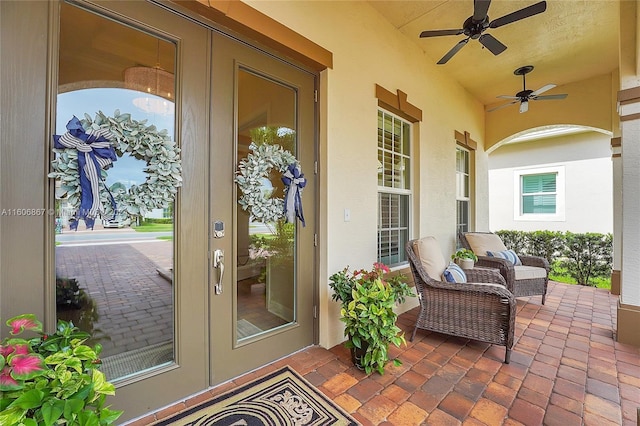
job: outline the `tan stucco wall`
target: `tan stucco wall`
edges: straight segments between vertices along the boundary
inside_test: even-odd
[[[412,237],[434,235],[440,241],[444,255],[448,257],[455,244],[455,151],[454,130],[470,132],[471,138],[479,143],[476,168],[478,176],[487,176],[487,155],[482,151],[483,107],[472,96],[446,76],[446,69],[438,67],[370,6],[363,2],[274,2],[250,1],[249,4],[333,53],[333,68],[323,72],[320,96],[321,120],[321,177],[326,203],[322,202],[320,216],[325,218],[321,226],[321,259],[325,259],[320,275],[320,344],[331,347],[343,340],[338,304],[329,300],[327,283],[330,275],[348,265],[353,269],[370,267],[376,259],[377,227],[377,102],[374,91],[376,83],[393,92],[399,89],[408,94],[408,102],[423,110],[423,120],[420,124],[419,157],[415,158],[414,168],[418,173],[420,192],[414,194],[414,212],[419,225]],[[477,199],[478,228],[488,228],[487,197],[482,196]],[[487,180],[477,182],[477,194],[487,194]],[[344,222],[344,209],[350,209],[351,221]]]
[[[608,74],[577,82],[559,86],[545,93],[550,94],[567,93],[568,97],[562,100],[539,100],[530,102],[529,111],[521,114],[514,111],[518,106],[503,108],[486,114],[486,123],[485,146],[487,150],[495,149],[504,139],[527,130],[543,126],[559,124],[566,124],[590,127],[612,132],[614,123],[613,114],[615,110],[616,92],[613,88],[612,81],[616,78],[617,69],[614,73]],[[488,109],[506,102],[502,101],[487,106]]]

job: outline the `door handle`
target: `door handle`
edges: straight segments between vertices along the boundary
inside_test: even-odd
[[[217,281],[214,285],[214,291],[216,295],[222,294],[223,290],[222,285],[223,281],[224,269],[224,251],[220,249],[216,249],[213,254],[213,266],[218,272]]]

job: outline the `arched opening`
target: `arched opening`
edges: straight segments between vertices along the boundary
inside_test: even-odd
[[[529,231],[544,230],[557,231],[613,233],[613,174],[611,158],[611,132],[593,127],[569,125],[550,125],[528,129],[505,138],[489,150],[489,222],[491,231],[504,230]]]

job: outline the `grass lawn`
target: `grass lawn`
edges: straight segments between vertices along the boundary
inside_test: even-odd
[[[550,280],[563,283],[572,284],[577,284],[575,279],[567,275],[554,274],[553,272],[550,272],[549,277]],[[603,278],[594,278],[591,282],[595,283],[595,287],[600,288],[611,289],[611,281],[609,277],[609,279]],[[593,286],[593,284],[590,285]]]
[[[133,228],[136,232],[167,232],[173,230],[173,224],[150,223],[147,223],[140,225]]]

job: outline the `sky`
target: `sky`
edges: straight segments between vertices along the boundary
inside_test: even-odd
[[[57,100],[57,111],[56,134],[60,135],[66,132],[66,125],[74,115],[80,119],[84,118],[85,113],[94,117],[99,110],[108,116],[113,116],[115,110],[119,109],[121,114],[130,112],[132,119],[139,121],[146,119],[148,125],[154,124],[159,130],[166,129],[170,135],[174,133],[174,108],[173,103],[157,96],[127,89],[117,88],[90,88],[59,94]],[[143,170],[145,163],[126,154],[114,163],[113,167],[106,171],[108,175],[106,181],[108,188],[116,182],[121,182],[128,188],[133,184],[139,185],[145,181],[146,175]]]

